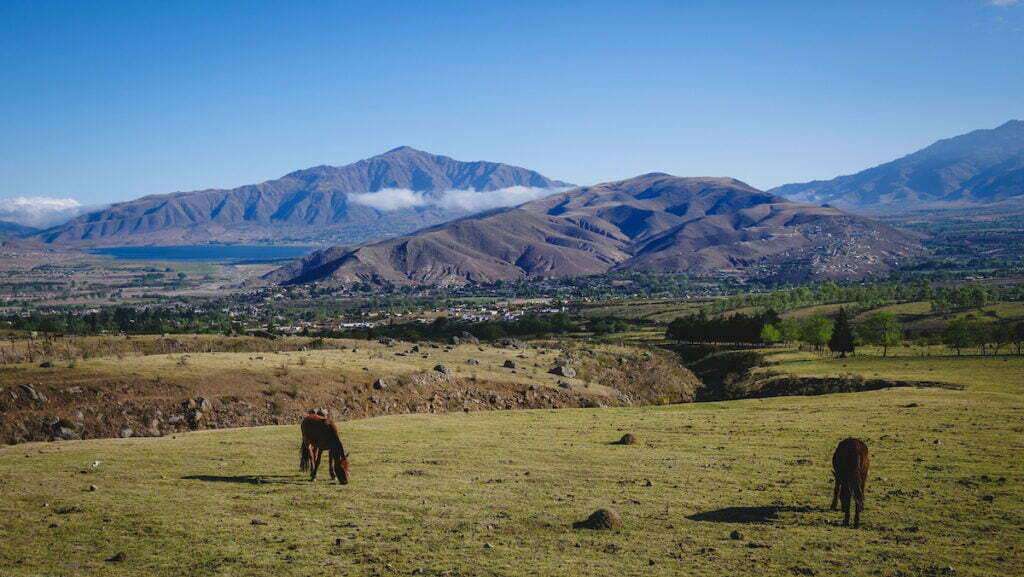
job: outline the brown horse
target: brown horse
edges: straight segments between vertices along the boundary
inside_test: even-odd
[[[301,424],[302,438],[300,449],[300,467],[302,471],[311,470],[311,482],[316,480],[322,452],[325,450],[329,452],[329,471],[331,479],[337,478],[340,484],[349,484],[349,466],[346,453],[340,439],[335,422],[325,417],[310,411]]]
[[[837,510],[837,503],[841,500],[844,512],[843,526],[848,526],[850,521],[850,515],[851,495],[855,502],[854,528],[858,528],[860,523],[860,515],[864,506],[864,495],[869,467],[869,452],[865,443],[855,438],[847,438],[839,443],[833,455],[833,473],[835,480],[834,494],[831,509]]]

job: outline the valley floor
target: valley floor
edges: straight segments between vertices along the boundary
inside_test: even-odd
[[[154,438],[26,444],[0,448],[0,575],[57,575],[618,575],[1017,575],[1024,560],[1024,395],[988,391],[902,388],[863,393],[634,408],[575,409],[390,416],[343,423],[342,434],[352,457],[352,484],[310,483],[298,470],[298,427],[288,426],[194,432]],[[831,498],[830,455],[836,443],[848,435],[864,439],[873,451],[863,529],[838,527],[842,514],[826,510]],[[571,528],[599,506],[619,511],[625,528],[613,533]],[[610,445],[626,431],[636,434],[638,445]]]

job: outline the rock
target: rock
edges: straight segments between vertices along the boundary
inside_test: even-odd
[[[422,350],[421,349],[419,345],[415,345],[408,351],[411,353],[418,353]]]
[[[51,368],[55,365],[51,362],[49,361],[45,361],[41,363],[40,362],[39,367],[44,368]]]
[[[213,407],[211,402],[209,399],[202,397],[196,399],[196,404],[199,409],[205,412],[211,411]]]
[[[561,388],[569,390],[571,390],[575,387],[572,384],[566,381],[559,380],[557,384]]]
[[[744,536],[741,532],[737,530],[733,530],[729,535],[730,539],[735,540],[743,540]]]
[[[377,390],[386,390],[388,387],[383,379],[377,378],[373,384],[373,388]]]
[[[479,365],[480,365],[480,361],[476,359],[472,359],[472,358],[467,360],[467,364],[476,366]]]
[[[514,369],[517,368],[517,363],[510,359],[504,361],[503,366],[505,368],[510,368]]]
[[[574,528],[581,529],[604,530],[614,530],[622,527],[622,522],[620,517],[615,511],[606,508],[602,508],[595,511],[585,520],[574,523]]]
[[[28,396],[27,397],[33,401],[44,402],[48,399],[41,393],[37,392],[31,385],[23,384],[19,385],[19,389]]]
[[[72,429],[68,427],[64,426],[59,426],[55,429],[54,434],[55,438],[61,440],[81,440],[82,436]]]
[[[632,445],[637,443],[637,439],[636,436],[630,433],[625,433],[619,440],[616,444],[623,445]]]
[[[557,365],[548,371],[548,373],[568,378],[574,378],[576,375],[576,371],[571,367],[563,365]]]
[[[268,522],[264,520],[260,519],[255,519],[251,520],[251,525],[258,526],[268,525]]]
[[[439,372],[446,375],[450,374],[450,370],[444,365],[441,364],[437,365],[433,368],[434,371]]]
[[[98,487],[94,484],[90,484],[89,486],[89,490],[90,492],[94,492],[98,490]]]
[[[132,437],[134,432],[131,428],[127,428],[122,429],[119,435],[123,438],[127,438]]]
[[[122,562],[126,560],[126,554],[122,551],[106,559],[106,562]]]
[[[487,542],[485,542],[483,546],[486,549],[493,549],[494,547],[491,543]]]

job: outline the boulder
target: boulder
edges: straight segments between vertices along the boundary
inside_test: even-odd
[[[373,388],[377,390],[386,390],[388,387],[383,379],[377,378],[373,384]]]
[[[637,439],[636,436],[630,433],[625,433],[619,440],[616,444],[623,445],[632,445],[637,443]]]
[[[564,365],[557,365],[548,371],[548,373],[568,378],[574,378],[576,375],[576,371],[572,367]]]
[[[31,385],[23,384],[18,387],[30,400],[40,402],[44,402],[47,400],[45,396],[37,391]]]
[[[510,368],[514,369],[517,368],[517,363],[510,359],[504,361],[503,366],[505,368]]]
[[[441,364],[440,364],[433,367],[433,371],[439,372],[446,375],[450,374],[450,369],[448,369],[445,365]]]
[[[574,528],[581,529],[604,530],[615,530],[622,527],[622,522],[620,517],[614,510],[603,508],[595,511],[585,520],[574,523]]]

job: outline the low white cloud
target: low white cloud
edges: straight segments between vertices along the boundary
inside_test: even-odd
[[[1018,4],[1020,0],[990,0],[990,4],[994,6],[1004,7],[1007,6],[1012,6]]]
[[[12,222],[26,226],[44,228],[60,224],[94,208],[84,205],[73,199],[69,198],[35,197],[13,197],[0,199],[0,220]]]
[[[353,202],[386,212],[404,209],[432,206],[465,212],[476,212],[501,207],[513,206],[548,196],[561,191],[565,188],[541,188],[521,186],[513,186],[507,188],[490,191],[460,190],[450,190],[438,193],[417,192],[406,189],[385,189],[375,192],[350,194],[349,199]]]
[[[368,193],[353,193],[348,195],[349,199],[356,204],[361,204],[384,212],[408,208],[412,208],[424,206],[431,204],[425,196],[421,193],[406,189],[398,189],[390,188]]]

